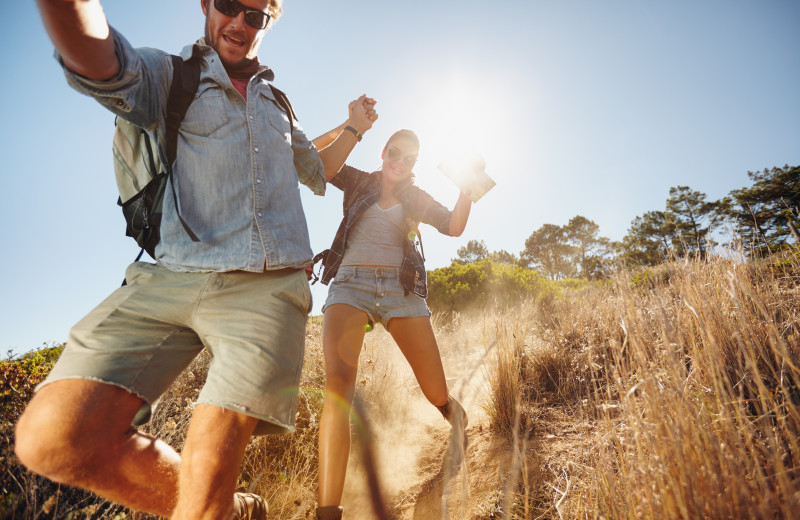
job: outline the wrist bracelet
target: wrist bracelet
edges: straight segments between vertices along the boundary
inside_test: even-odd
[[[363,135],[359,132],[353,127],[348,125],[343,129],[352,132],[356,137],[359,142],[362,140]]]

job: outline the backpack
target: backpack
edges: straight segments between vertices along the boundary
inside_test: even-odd
[[[160,239],[160,227],[164,194],[168,181],[172,189],[173,202],[180,222],[190,238],[196,242],[201,241],[181,215],[174,182],[172,165],[176,159],[178,130],[199,86],[200,76],[200,60],[194,56],[185,62],[180,56],[171,55],[173,67],[173,80],[170,86],[166,108],[166,123],[165,148],[167,163],[162,162],[160,153],[154,153],[154,146],[159,144],[154,134],[123,119],[116,117],[112,148],[116,181],[119,192],[118,204],[121,208],[126,221],[126,235],[134,238],[141,250],[136,258],[137,262],[145,251],[155,260],[155,247]],[[270,84],[273,93],[280,107],[286,112],[292,132],[296,116],[286,95]]]

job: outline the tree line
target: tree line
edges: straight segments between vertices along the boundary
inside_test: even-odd
[[[598,224],[578,214],[565,225],[545,224],[531,234],[518,256],[504,250],[490,252],[483,241],[472,240],[458,250],[453,265],[463,265],[488,259],[496,263],[534,269],[552,281],[570,278],[601,279],[616,265],[628,267],[656,265],[670,259],[703,258],[719,243],[718,237],[725,235],[736,237],[733,241],[750,257],[770,254],[786,248],[791,240],[800,243],[800,166],[787,166],[747,173],[753,184],[732,191],[720,200],[708,201],[705,194],[686,186],[671,187],[663,210],[650,211],[636,217],[622,240],[616,241],[600,236]]]

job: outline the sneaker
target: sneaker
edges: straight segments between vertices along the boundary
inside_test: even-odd
[[[237,492],[234,496],[234,503],[235,507],[234,520],[267,520],[268,505],[265,499],[255,494]]]
[[[437,406],[437,408],[443,416],[453,427],[461,429],[466,429],[468,422],[468,416],[460,403],[456,399],[449,395],[447,402],[441,406]]]
[[[467,445],[467,436],[466,429],[468,422],[468,417],[465,411],[459,402],[452,397],[449,397],[448,402],[439,408],[445,418],[450,423],[452,427],[447,449],[446,456],[444,461],[445,467],[457,471],[461,466]]]

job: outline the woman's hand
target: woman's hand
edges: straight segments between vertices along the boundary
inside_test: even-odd
[[[348,104],[348,119],[337,128],[319,137],[313,141],[319,151],[323,164],[327,181],[331,180],[336,176],[362,135],[371,128],[373,123],[377,120],[378,116],[374,108],[376,100],[368,97],[364,94]]]
[[[357,130],[362,135],[371,128],[373,124],[377,119],[378,115],[374,108],[377,102],[374,98],[369,98],[364,94],[357,99],[351,102],[348,106],[348,119],[345,126],[350,126]]]

